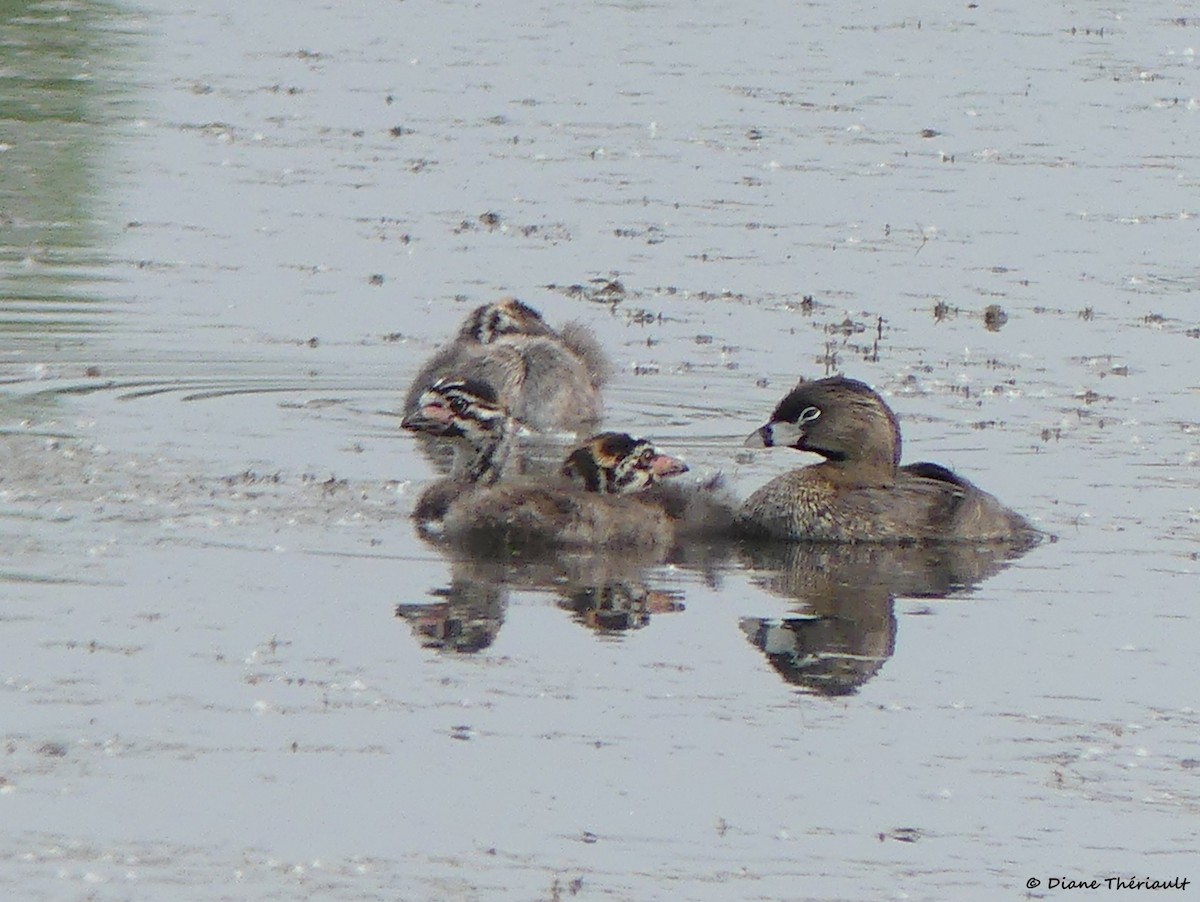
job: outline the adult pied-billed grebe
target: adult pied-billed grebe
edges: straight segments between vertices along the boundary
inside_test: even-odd
[[[736,526],[744,536],[797,541],[860,542],[914,542],[1009,541],[1025,535],[1033,542],[1037,534],[1026,520],[965,479],[942,466],[923,462],[900,467],[901,439],[896,417],[879,395],[863,383],[842,376],[801,383],[780,402],[767,423],[748,438],[746,444],[760,447],[785,446],[822,455],[826,461],[779,476],[753,493],[739,509]]]
[[[455,339],[435,352],[418,373],[405,399],[404,413],[411,415],[426,388],[440,378],[453,377],[488,382],[511,414],[527,426],[540,431],[591,429],[599,420],[602,412],[600,388],[609,376],[610,365],[589,329],[577,323],[569,323],[559,332],[550,327],[535,309],[514,298],[505,298],[495,303],[478,307],[465,319]]]
[[[412,514],[427,532],[439,532],[450,542],[475,548],[506,551],[560,548],[670,548],[675,536],[675,523],[662,505],[640,499],[637,495],[660,479],[687,471],[684,462],[659,452],[650,442],[612,431],[595,435],[569,454],[556,478],[538,482],[528,479],[500,480],[515,423],[488,385],[467,380],[442,379],[421,394],[416,411],[405,418],[403,425],[410,430],[456,439],[459,449],[453,473],[424,490]]]

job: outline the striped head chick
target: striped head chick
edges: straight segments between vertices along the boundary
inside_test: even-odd
[[[683,461],[659,452],[651,442],[633,437],[625,433],[605,432],[593,436],[568,456],[562,467],[562,474],[571,482],[589,491],[604,494],[627,494],[639,492],[653,485],[658,479],[684,473],[689,469]]]
[[[507,457],[510,442],[514,429],[514,422],[490,385],[483,380],[451,378],[438,379],[421,394],[416,410],[402,418],[401,428],[433,436],[454,439],[461,451],[454,470],[470,481],[482,484],[491,484],[497,481]]]
[[[546,323],[538,311],[516,298],[506,297],[495,303],[478,307],[466,319],[460,329],[458,337],[460,341],[486,345],[503,338],[522,336],[554,336],[555,332]]]

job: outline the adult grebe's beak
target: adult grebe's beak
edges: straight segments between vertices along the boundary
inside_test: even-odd
[[[766,424],[749,435],[744,442],[744,447],[756,447],[795,446],[806,434],[801,426],[784,421],[774,421]]]

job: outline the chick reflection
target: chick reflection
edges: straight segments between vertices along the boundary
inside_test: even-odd
[[[684,610],[681,592],[649,588],[643,581],[646,568],[661,561],[657,555],[628,554],[620,557],[603,555],[566,555],[560,558],[512,561],[477,558],[451,559],[451,585],[434,591],[437,601],[429,603],[398,603],[394,614],[408,621],[421,646],[448,652],[471,653],[484,650],[493,643],[503,623],[510,589],[554,594],[558,608],[570,612],[577,623],[605,634],[615,634],[647,626],[653,615]]]
[[[779,621],[753,617],[742,618],[740,625],[749,640],[763,651],[772,667],[788,682],[808,692],[830,696],[851,695],[879,672],[895,650],[896,620],[893,609],[895,597],[942,598],[970,590],[1030,549],[1027,542],[1008,543],[919,545],[771,544],[745,546],[740,550],[744,566],[762,572],[755,581],[770,593],[800,600],[797,615]]]
[[[443,600],[431,603],[401,603],[396,606],[394,615],[408,621],[414,635],[423,647],[449,652],[472,653],[486,649],[493,643],[503,622],[507,601],[507,590],[501,585],[455,576],[448,587],[436,590],[431,594]]]
[[[576,622],[600,633],[609,634],[620,633],[647,626],[653,614],[670,613],[684,610],[680,592],[651,589],[643,585],[618,582],[610,582],[602,585],[579,586],[557,603],[559,608],[571,612]]]

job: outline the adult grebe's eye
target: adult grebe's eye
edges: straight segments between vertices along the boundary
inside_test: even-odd
[[[818,408],[810,406],[804,409],[801,413],[797,421],[799,423],[803,423],[810,422],[820,417],[821,412]]]

